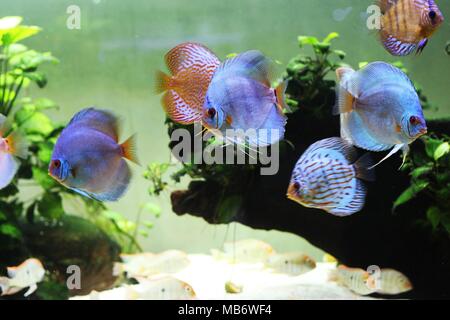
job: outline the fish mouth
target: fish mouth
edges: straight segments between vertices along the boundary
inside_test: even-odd
[[[290,184],[287,191],[286,196],[290,199],[295,201],[299,201],[297,199],[298,195],[297,197],[297,192],[294,186],[294,184]]]

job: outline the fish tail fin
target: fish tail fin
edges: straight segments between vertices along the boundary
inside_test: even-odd
[[[126,141],[121,144],[123,155],[123,157],[137,164],[140,164],[138,158],[137,159],[136,140],[136,136],[134,133],[133,135],[126,140]]]
[[[375,179],[375,172],[372,167],[374,163],[369,153],[366,153],[355,162],[354,165],[356,172],[356,177],[363,180],[370,181],[374,181]]]
[[[155,78],[155,82],[154,91],[158,94],[167,91],[169,88],[170,90],[171,77],[165,73],[159,70],[156,73]]]
[[[336,74],[337,78],[340,82],[337,86],[337,91],[336,98],[337,100],[333,110],[333,114],[337,115],[339,114],[351,112],[353,109],[354,103],[356,99],[354,95],[351,92],[350,88],[347,88],[349,76],[350,76],[355,72],[353,69],[346,67],[341,67],[336,70]]]
[[[275,90],[276,100],[277,98],[277,104],[281,111],[285,110],[290,111],[288,106],[286,103],[285,92],[287,88],[288,84],[288,81],[286,80],[279,84]]]
[[[0,296],[2,296],[6,294],[9,288],[9,283],[10,279],[6,277],[0,277],[0,287],[1,291]]]
[[[18,157],[24,159],[27,157],[29,144],[25,136],[25,135],[18,131],[15,131],[8,136],[6,140],[7,140],[10,149],[10,153],[13,155]]]

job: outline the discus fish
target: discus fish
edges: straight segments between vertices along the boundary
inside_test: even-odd
[[[265,266],[272,269],[276,272],[283,273],[295,276],[303,274],[312,270],[316,267],[316,263],[313,259],[306,255],[302,253],[296,252],[289,252],[291,253],[274,254],[270,256],[265,263]]]
[[[116,201],[123,195],[127,188],[131,177],[131,172],[125,159],[138,163],[135,151],[134,135],[119,145],[118,120],[114,115],[106,111],[88,108],[77,113],[60,135],[54,148],[49,168],[49,174],[57,181],[68,188],[87,197],[101,201]]]
[[[444,21],[443,15],[434,0],[379,0],[379,5],[382,11],[381,24],[381,28],[379,33],[381,41],[388,52],[395,56],[405,56],[415,51],[420,54],[426,46],[431,36],[437,31]]]
[[[18,266],[12,267],[8,267],[7,270],[8,277],[0,277],[1,296],[8,295],[12,295],[20,291],[25,288],[29,288],[28,289],[23,296],[27,297],[37,290],[37,284],[43,280],[45,274],[45,270],[42,264],[39,260],[34,258],[31,258],[26,260]]]
[[[205,102],[203,106],[203,116],[202,121],[203,125],[217,135],[223,136],[228,142],[239,144],[249,143],[254,146],[265,146],[275,143],[284,137],[286,117],[283,113],[283,109],[287,108],[285,101],[286,82],[281,83],[276,89],[271,88],[271,61],[258,51],[253,50],[242,53],[223,62],[216,70],[207,91]],[[236,136],[231,137],[226,135],[226,129],[242,130],[244,133],[242,137]]]
[[[361,179],[369,181],[374,180],[374,171],[367,168],[371,165],[370,155],[366,154],[357,160],[356,150],[349,144],[340,138],[335,137],[321,140],[311,145],[303,154],[295,165],[287,193],[288,198],[301,204],[306,207],[321,209],[334,215],[339,216],[347,216],[355,213],[361,210],[365,201],[366,189]]]
[[[10,125],[7,119],[4,115],[0,114],[0,185],[0,189],[2,189],[9,185],[18,170],[19,164],[16,157],[23,158],[27,158],[28,144],[25,137],[18,131],[10,132]]]
[[[377,292],[382,293],[380,294],[394,295],[402,293],[407,292],[413,289],[413,286],[409,279],[403,274],[401,272],[391,269],[381,269],[379,289]]]
[[[202,116],[202,107],[204,103],[206,92],[214,72],[221,62],[212,51],[203,45],[195,43],[187,42],[179,45],[169,51],[164,58],[171,75],[158,71],[156,75],[156,93],[164,93],[162,100],[162,104],[165,111],[169,118],[176,122],[183,124],[190,124],[201,120]]]
[[[259,240],[253,239],[246,239],[233,242],[225,243],[223,248],[224,250],[223,252],[218,250],[212,249],[211,252],[214,258],[219,259],[224,259],[231,262],[254,263],[262,263],[268,259],[270,255],[274,254],[275,252],[271,245]]]
[[[427,127],[418,95],[410,79],[399,69],[389,64],[382,62],[375,62],[369,64],[359,71],[355,71],[350,68],[341,68],[336,71],[340,83],[338,87],[337,100],[334,113],[340,114],[341,128],[341,137],[348,142],[361,148],[372,151],[383,151],[392,149],[387,156],[380,161],[377,165],[382,162],[401,149],[403,150],[403,162],[409,150],[409,145],[419,137],[427,133]]]
[[[341,265],[339,267],[333,270],[330,274],[330,280],[335,281],[339,284],[346,287],[352,291],[360,295],[366,295],[371,294],[376,292],[375,284],[373,279],[368,272],[362,269],[358,268],[351,268]]]

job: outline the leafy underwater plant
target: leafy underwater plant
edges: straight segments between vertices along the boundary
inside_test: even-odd
[[[423,148],[411,154],[403,169],[408,172],[411,178],[411,185],[398,197],[393,206],[393,210],[421,195],[429,201],[429,206],[425,213],[426,217],[424,220],[425,224],[431,226],[435,232],[445,232],[450,236],[450,137],[445,135],[430,134],[421,138],[423,144]]]

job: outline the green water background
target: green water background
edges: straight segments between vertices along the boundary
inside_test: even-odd
[[[143,164],[155,161],[168,161],[170,155],[167,145],[169,140],[163,123],[165,118],[157,96],[152,93],[153,76],[156,69],[164,69],[163,55],[172,47],[183,41],[203,42],[222,58],[229,53],[258,48],[269,56],[285,64],[299,52],[296,39],[299,34],[323,37],[333,30],[341,35],[335,46],[348,52],[346,62],[356,67],[358,62],[381,60],[390,62],[399,60],[387,54],[377,40],[376,33],[367,29],[365,12],[372,0],[179,0],[1,0],[0,5],[1,16],[12,15],[23,15],[26,24],[42,26],[43,30],[39,36],[27,41],[28,45],[39,50],[50,51],[61,60],[59,65],[45,67],[50,83],[44,90],[30,88],[30,94],[35,97],[48,97],[60,104],[61,110],[50,113],[53,118],[65,123],[79,109],[89,106],[96,106],[113,110],[124,118],[125,136],[137,131],[139,140],[139,158]],[[141,177],[143,167],[134,167],[134,179],[126,196],[109,207],[134,219],[141,203],[152,201],[161,206],[163,211],[149,237],[141,239],[145,249],[157,251],[170,248],[177,248],[193,252],[205,252],[210,248],[220,246],[226,236],[231,240],[233,232],[224,226],[210,226],[200,219],[188,216],[178,217],[171,212],[168,192],[159,198],[149,198],[147,191],[149,183]],[[440,108],[438,112],[427,112],[426,117],[432,118],[450,115],[449,91],[450,59],[444,52],[445,45],[450,39],[449,20],[433,38],[421,56],[412,56],[401,59],[410,71],[411,78],[421,84],[431,101]],[[236,232],[237,238],[254,237],[269,241],[279,250],[304,250],[319,258],[321,253],[299,237],[274,231],[257,231],[238,225]],[[81,30],[69,30],[66,25],[68,15],[66,11],[71,4],[81,8]],[[450,19],[450,1],[440,0],[439,4],[445,16]],[[310,214],[324,214],[318,211]]]

